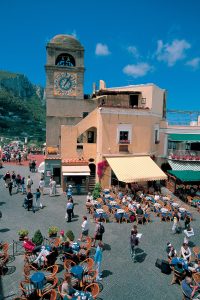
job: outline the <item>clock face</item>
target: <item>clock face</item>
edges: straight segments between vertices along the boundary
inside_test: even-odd
[[[76,96],[77,77],[77,75],[73,73],[63,72],[55,72],[54,77],[54,95],[60,96],[64,96],[68,95],[72,96]]]

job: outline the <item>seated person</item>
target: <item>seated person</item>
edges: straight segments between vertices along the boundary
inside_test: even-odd
[[[198,261],[197,263],[190,263],[190,266],[188,266],[189,271],[193,272],[194,273],[198,272],[199,274],[200,270],[200,258],[199,256]]]
[[[189,262],[191,258],[191,251],[188,245],[189,244],[183,243],[182,247],[181,248],[181,256],[183,259],[188,261]]]
[[[72,246],[71,246],[69,241],[67,241],[63,244],[63,248],[62,249],[64,253],[61,259],[62,260],[64,261],[66,259],[71,259],[75,262],[78,263],[79,261],[78,256],[75,254],[73,249]]]
[[[58,251],[56,247],[52,247],[52,250],[51,249],[51,247],[47,246],[46,245],[46,249],[50,251],[51,251],[47,256],[46,255],[47,262],[45,263],[49,266],[50,266],[54,265],[58,256]]]
[[[181,286],[182,284],[182,289],[184,293],[185,296],[189,299],[199,299],[200,293],[197,292],[199,288],[199,286],[193,285],[192,282],[192,278],[187,276],[186,276],[184,280],[182,281]]]
[[[185,229],[189,229],[187,228],[190,227],[190,217],[187,215],[186,214],[185,221]]]
[[[31,252],[34,254],[41,251],[41,246],[37,246],[26,236],[25,238],[24,236],[23,246],[26,251]]]
[[[64,276],[64,280],[62,284],[61,290],[61,294],[63,298],[63,300],[73,299],[73,295],[77,292],[76,291],[73,287],[72,281],[71,278],[71,274],[69,273],[65,273]],[[76,299],[80,300],[81,299],[80,296]]]
[[[138,205],[138,208],[136,210],[136,214],[140,216],[142,216],[144,213],[140,205]]]
[[[42,245],[41,250],[38,256],[34,262],[35,263],[39,265],[40,266],[46,264],[47,264],[47,257],[50,253],[50,249],[44,246],[43,247]]]
[[[177,256],[177,252],[174,247],[173,247],[171,243],[167,243],[167,249],[166,250],[168,255],[168,259],[171,260],[172,258]]]

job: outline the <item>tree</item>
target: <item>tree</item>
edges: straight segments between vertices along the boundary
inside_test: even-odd
[[[34,235],[32,239],[33,243],[37,246],[42,245],[43,241],[43,237],[40,230],[37,230]]]

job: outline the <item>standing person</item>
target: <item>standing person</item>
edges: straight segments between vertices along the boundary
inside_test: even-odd
[[[101,241],[98,244],[97,248],[96,249],[95,255],[94,257],[95,267],[97,271],[97,275],[96,279],[97,281],[101,281],[102,280],[101,275],[102,277],[101,270],[102,257],[103,249],[103,245]]]
[[[25,192],[25,177],[22,177],[21,182],[21,193],[24,194]]]
[[[72,212],[73,208],[73,204],[69,199],[66,206],[66,216],[64,216],[68,218],[67,222],[71,222]]]
[[[12,178],[13,183],[13,187],[17,186],[16,185],[16,175],[14,171],[12,173],[11,179]]]
[[[30,192],[31,192],[31,187],[33,183],[32,178],[31,180],[30,175],[28,175],[27,182],[27,187],[26,185],[27,189],[27,193]]]
[[[43,197],[44,194],[44,188],[45,184],[44,177],[41,177],[39,184],[39,186],[40,192]]]
[[[138,247],[139,241],[139,240],[137,236],[137,232],[138,233],[136,228],[134,228],[131,232],[130,240],[131,254],[132,258],[135,259],[135,249],[137,245]]]
[[[52,177],[49,184],[50,188],[50,196],[55,196],[56,194],[56,182],[53,177]]]
[[[36,206],[37,208],[39,204],[40,208],[42,208],[43,207],[41,202],[40,199],[41,194],[39,189],[38,187],[35,194]]]
[[[11,180],[11,176],[9,171],[7,171],[4,177],[5,182],[5,186],[8,187],[8,184]]]
[[[69,198],[71,199],[69,199],[73,205],[72,208],[72,218],[74,218],[74,202],[72,197]]]
[[[10,196],[12,195],[13,182],[11,180],[8,184],[8,188]]]
[[[178,220],[177,216],[174,216],[173,221],[172,232],[175,234],[177,230],[178,224]]]
[[[81,227],[82,231],[81,232],[80,238],[77,240],[82,241],[83,237],[87,237],[89,232],[89,225],[87,220],[87,216],[83,216],[83,221]]]
[[[21,181],[21,177],[19,173],[16,178],[16,186],[17,188],[16,193],[18,193],[20,188]]]
[[[102,242],[103,235],[105,231],[104,227],[102,223],[102,222],[97,220],[96,222],[96,226],[94,236],[94,241],[92,246],[95,247],[96,241],[100,241]]]
[[[68,185],[70,186],[66,189],[66,194],[68,198],[69,200],[71,196],[72,198],[72,193],[73,193],[72,189],[72,185]]]

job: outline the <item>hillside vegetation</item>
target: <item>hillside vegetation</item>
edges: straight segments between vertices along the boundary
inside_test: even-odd
[[[0,71],[0,136],[10,137],[15,138],[22,138],[27,136],[30,140],[45,141],[45,122],[46,110],[44,98],[44,90],[42,87],[34,85],[30,82],[26,76],[19,74],[2,71]]]

